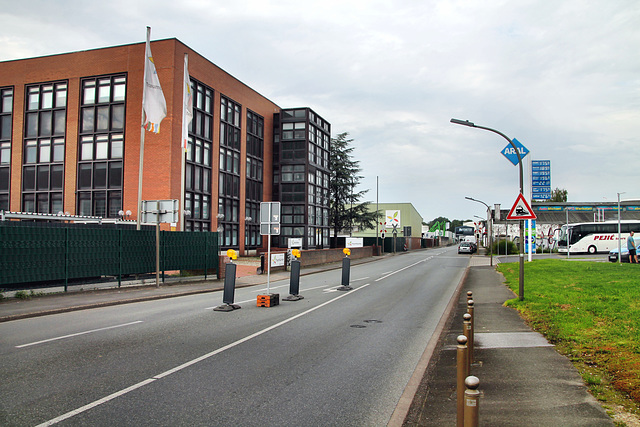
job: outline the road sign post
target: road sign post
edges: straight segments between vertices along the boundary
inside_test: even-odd
[[[260,209],[260,231],[261,235],[268,235],[267,279],[267,294],[270,294],[270,277],[271,255],[271,235],[280,235],[280,218],[281,206],[280,202],[261,202]]]

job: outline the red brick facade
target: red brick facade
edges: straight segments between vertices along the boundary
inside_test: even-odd
[[[81,78],[126,73],[127,77],[122,190],[122,209],[131,211],[135,220],[137,210],[144,58],[145,43],[129,45],[6,62],[0,62],[0,88],[13,87],[13,101],[10,186],[10,211],[21,211],[24,117],[25,111],[26,85],[58,81],[68,81],[66,118],[63,205],[63,210],[73,214],[77,212],[76,199],[80,114]],[[216,216],[218,208],[218,174],[220,130],[220,96],[224,95],[242,106],[241,118],[242,126],[241,137],[239,215],[239,243],[241,254],[244,248],[245,181],[246,177],[246,115],[248,109],[264,117],[263,201],[272,201],[273,145],[273,114],[281,111],[278,106],[218,67],[176,39],[151,42],[151,49],[166,101],[168,113],[161,123],[159,135],[145,132],[144,168],[142,200],[180,199],[181,183],[181,138],[183,71],[184,53],[189,56],[189,73],[191,77],[214,90],[213,131],[211,191],[211,230],[216,230]]]

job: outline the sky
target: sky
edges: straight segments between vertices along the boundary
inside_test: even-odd
[[[332,124],[332,137],[347,131],[363,175],[358,190],[368,190],[364,200],[374,203],[412,203],[426,222],[441,216],[453,220],[486,216],[486,206],[464,199],[470,197],[508,210],[519,194],[519,170],[501,154],[508,141],[495,133],[450,123],[451,118],[465,119],[517,139],[531,152],[524,159],[525,196],[530,192],[529,160],[551,160],[551,188],[567,189],[569,202],[617,202],[618,192],[622,200],[640,198],[640,3],[636,0],[519,0],[515,1],[409,0],[242,0],[228,1],[187,0],[177,1],[0,0],[0,61],[18,59],[142,42],[150,25],[152,40],[176,38],[282,108],[309,107]]]

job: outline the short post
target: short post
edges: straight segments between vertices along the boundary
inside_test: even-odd
[[[470,346],[471,341],[470,337],[471,331],[471,315],[468,313],[464,313],[463,318],[463,333],[467,340],[467,348],[468,346],[467,354],[467,358],[466,362],[468,375],[470,374],[471,366],[471,360],[470,353],[474,350]]]
[[[345,256],[342,261],[342,275],[341,286],[337,288],[337,290],[344,291],[348,291],[354,289],[349,285],[350,281],[350,259],[349,257],[350,253],[350,249],[344,247],[343,252]]]
[[[236,275],[236,264],[233,263],[233,259],[237,259],[237,252],[232,249],[227,250],[227,255],[230,259],[230,262],[225,264],[225,275],[223,295],[223,305],[215,307],[214,311],[231,311],[242,308],[238,305],[234,304],[235,285]]]
[[[472,293],[473,295],[472,291],[467,291],[467,301],[471,300],[472,298]]]
[[[464,427],[478,427],[479,423],[479,399],[480,393],[477,389],[479,385],[479,379],[474,376],[468,376],[465,380],[465,384],[467,388],[464,393],[464,399],[465,403],[464,408]]]
[[[290,295],[284,298],[283,297],[283,301],[297,301],[305,298],[299,294],[300,268],[300,263],[299,258],[301,254],[299,249],[293,249],[292,252],[293,259],[291,261],[290,289]]]
[[[459,335],[457,338],[458,345],[457,346],[457,389],[456,387],[457,395],[457,427],[464,427],[464,398],[465,386],[464,382],[466,377],[468,376],[466,360],[467,358],[467,338],[463,335]]]
[[[469,353],[470,364],[474,363],[474,329],[475,331],[474,325],[475,321],[474,310],[474,302],[472,298],[467,301],[467,313],[471,315],[470,323],[469,344],[469,350],[468,355]]]

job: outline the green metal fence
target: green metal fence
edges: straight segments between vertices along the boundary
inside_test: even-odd
[[[155,230],[137,230],[94,228],[28,227],[0,226],[0,286],[11,287],[11,285],[38,282],[66,281],[73,279],[113,276],[120,278],[125,275],[152,273],[156,271],[155,253],[156,249]],[[161,271],[176,270],[203,270],[205,275],[218,271],[218,234],[209,232],[179,232],[161,231],[160,236],[160,267]]]

